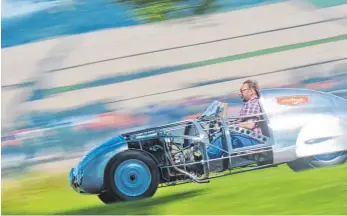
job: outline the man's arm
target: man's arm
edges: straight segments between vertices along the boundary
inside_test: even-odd
[[[260,108],[259,103],[252,103],[254,104],[250,104],[245,110],[244,116],[255,115],[260,114],[261,109]],[[253,117],[249,118],[246,118],[247,120],[243,122],[240,122],[239,125],[240,127],[252,130],[256,127],[256,123],[258,119],[258,117]]]
[[[252,130],[255,128],[256,124],[255,122],[244,122],[239,124],[240,127]]]

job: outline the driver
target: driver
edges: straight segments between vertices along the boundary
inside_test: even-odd
[[[261,109],[259,103],[259,87],[257,81],[248,79],[250,80],[245,80],[241,86],[239,94],[244,103],[244,105],[240,111],[240,121],[239,126],[253,131],[255,134],[255,136],[263,135],[258,123],[259,119],[260,120],[259,116],[247,117],[247,116],[260,114],[261,113]]]

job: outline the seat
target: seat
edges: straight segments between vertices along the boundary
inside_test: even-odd
[[[258,124],[261,130],[263,135],[267,137],[270,137],[270,135],[267,123],[265,120],[264,115],[265,115],[264,113],[261,117],[260,115],[260,122],[259,120]],[[261,96],[261,95],[259,90],[256,90],[257,95],[260,100]],[[263,113],[263,110],[260,104],[260,112]]]
[[[264,115],[266,114],[263,114],[260,118],[260,122],[259,120],[258,124],[261,130],[263,135],[267,137],[270,137],[270,135],[267,123],[265,120]],[[263,113],[263,112],[262,108],[260,108],[261,113]]]

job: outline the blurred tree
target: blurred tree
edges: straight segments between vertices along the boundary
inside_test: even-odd
[[[136,17],[145,22],[150,22],[161,21],[179,17],[194,15],[199,15],[208,13],[216,11],[220,6],[216,5],[216,0],[114,0],[115,2],[120,3],[124,3],[130,5],[133,9]]]

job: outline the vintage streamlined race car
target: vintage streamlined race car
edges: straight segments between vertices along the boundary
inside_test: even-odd
[[[261,113],[257,123],[262,131],[262,135],[258,135],[251,131],[238,126],[240,117],[226,116],[227,104],[215,100],[198,118],[187,120],[122,134],[116,136],[89,151],[75,167],[71,169],[69,177],[70,185],[76,192],[83,194],[95,194],[105,203],[142,199],[153,195],[159,187],[191,182],[202,183],[207,183],[214,178],[259,169],[272,167],[285,163],[294,171],[343,164],[347,159],[347,100],[330,94],[311,90],[285,88],[287,89],[264,89],[259,92],[260,96]]]

